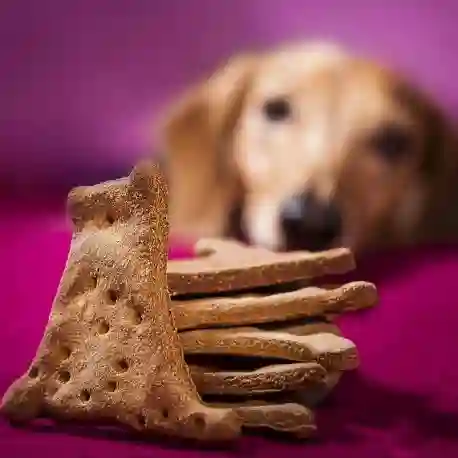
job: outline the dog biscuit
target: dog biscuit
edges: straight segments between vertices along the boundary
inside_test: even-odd
[[[306,407],[302,405],[293,403],[287,403],[283,404],[247,405],[233,408],[241,418],[245,427],[259,429],[270,429],[282,433],[287,433],[301,439],[305,439],[313,436],[316,432],[315,418],[312,412]]]
[[[208,329],[183,332],[179,334],[185,354],[230,355],[281,359],[289,361],[304,362],[317,362],[329,371],[351,370],[357,367],[359,362],[358,354],[355,345],[347,339],[331,334],[313,334],[305,336],[294,335],[283,332],[251,330],[236,329]]]
[[[269,295],[245,295],[229,297],[217,297],[189,300],[178,300],[172,301],[172,310],[177,328],[180,330],[203,328],[215,326],[237,326],[284,321],[307,317],[332,315],[373,306],[377,300],[377,293],[374,285],[364,282],[353,282],[337,288],[328,290],[315,287],[308,287],[288,292]]]
[[[276,253],[262,248],[250,247],[234,241],[205,239],[198,242],[195,247],[196,259],[170,261],[168,267],[168,282],[171,295],[202,294],[243,290],[292,282],[326,275],[343,274],[355,268],[353,254],[346,248],[334,249],[318,253],[304,252]]]
[[[141,431],[201,440],[228,440],[239,436],[241,420],[232,409],[212,408],[202,403],[186,365],[170,309],[166,272],[168,227],[165,182],[157,166],[145,163],[136,167],[128,178],[74,190],[69,195],[69,212],[74,224],[74,232],[67,263],[57,292],[44,336],[28,372],[12,385],[4,396],[1,409],[11,420],[26,421],[39,416],[120,423]]]
[[[239,415],[243,422],[243,427],[252,430],[270,430],[278,433],[287,434],[298,439],[307,439],[314,436],[317,430],[316,426],[314,413],[306,406],[293,401],[279,402],[272,402],[256,400],[249,400],[239,403],[229,403],[219,402],[212,405],[224,408],[232,408]]]
[[[198,366],[190,366],[191,374],[199,392],[205,395],[241,395],[248,396],[280,391],[289,391],[303,389],[313,384],[324,382],[326,376],[326,372],[324,368],[318,364],[314,363],[292,363],[267,366],[249,372],[239,371],[226,372],[222,371],[208,371]]]

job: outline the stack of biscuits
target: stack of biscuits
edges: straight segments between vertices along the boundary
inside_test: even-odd
[[[68,259],[52,308],[49,321],[35,357],[26,373],[12,384],[3,397],[1,411],[13,422],[28,422],[40,417],[71,420],[128,427],[145,433],[206,441],[225,441],[237,438],[244,428],[264,429],[268,428],[303,438],[311,436],[316,430],[312,409],[337,383],[342,373],[358,366],[358,354],[354,344],[343,337],[332,319],[340,313],[373,306],[377,299],[375,286],[364,282],[355,282],[336,287],[310,286],[310,280],[347,272],[355,267],[352,255],[346,248],[319,253],[275,253],[226,240],[202,240],[197,244],[195,259],[167,262],[168,222],[166,184],[156,164],[140,163],[128,177],[89,187],[76,188],[69,195],[68,206],[74,229]]]
[[[170,262],[168,266],[168,283],[172,299],[171,308],[184,352],[194,382],[200,395],[210,404],[232,406],[242,418],[245,427],[268,428],[306,438],[315,432],[314,417],[311,410],[337,383],[344,371],[355,369],[359,363],[357,350],[352,342],[342,336],[340,330],[332,321],[335,316],[344,312],[369,307],[375,304],[377,297],[374,285],[363,282],[353,282],[340,286],[307,286],[312,278],[318,278],[345,273],[354,267],[353,257],[347,249],[339,249],[313,254],[308,252],[274,253],[264,249],[245,246],[237,242],[221,240],[202,240],[196,244],[196,259]]]

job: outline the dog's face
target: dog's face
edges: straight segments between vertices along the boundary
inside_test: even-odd
[[[171,118],[167,127],[172,225],[198,236],[223,235],[228,226],[229,213],[235,207],[241,207],[236,224],[248,241],[274,250],[307,249],[318,250],[337,245],[348,246],[356,250],[393,239],[401,241],[411,236],[429,199],[428,174],[445,156],[437,150],[432,155],[431,148],[440,148],[442,121],[431,104],[392,73],[372,63],[356,59],[333,47],[311,46],[237,59],[215,75],[191,95]]]

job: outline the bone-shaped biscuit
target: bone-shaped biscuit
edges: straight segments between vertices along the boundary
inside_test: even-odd
[[[284,433],[299,439],[306,439],[315,435],[317,430],[315,422],[315,416],[309,408],[296,402],[271,402],[256,400],[246,400],[248,401],[237,403],[226,403],[222,402],[210,404],[223,408],[232,408],[239,415],[243,422],[244,428],[259,430],[272,430],[279,433]]]
[[[10,419],[26,421],[41,415],[74,419],[117,422],[139,430],[204,440],[231,439],[239,435],[240,419],[231,409],[212,408],[202,404],[186,364],[170,311],[166,276],[168,227],[165,184],[162,175],[154,165],[144,163],[135,168],[129,178],[75,190],[69,195],[69,211],[75,226],[67,264],[58,289],[45,333],[29,371],[12,385],[4,396],[1,409]]]
[[[243,395],[258,394],[276,391],[284,391],[297,390],[300,394],[299,398],[302,404],[309,406],[315,405],[325,397],[336,386],[342,375],[341,371],[326,372],[322,366],[318,365],[318,370],[315,370],[317,363],[291,363],[266,366],[262,357],[256,358],[251,357],[248,361],[238,358],[229,362],[233,367],[227,368],[227,357],[223,354],[221,358],[216,357],[198,361],[191,361],[190,366],[193,379],[200,393],[204,395]],[[271,328],[277,331],[303,336],[314,334],[334,334],[341,337],[341,331],[335,324],[324,321],[317,321],[309,322],[305,321],[300,324],[296,321],[293,325],[287,324],[280,328]],[[233,331],[255,332],[261,329],[253,327],[236,327]],[[301,379],[301,371],[306,376]],[[312,374],[308,373],[311,368]]]
[[[317,362],[329,371],[355,370],[359,363],[358,353],[354,344],[349,340],[334,334],[313,334],[304,336],[294,335],[283,332],[236,329],[208,329],[184,332],[179,334],[182,345],[186,354],[231,355],[282,359],[290,361],[303,362]]]
[[[310,385],[307,389],[295,391],[291,397],[291,400],[308,407],[314,407],[325,399],[336,386],[339,382],[344,372],[328,372],[325,378],[322,382]]]
[[[196,385],[199,392],[206,395],[253,395],[281,391],[289,391],[307,388],[307,387],[324,381],[326,376],[326,372],[324,368],[318,364],[314,363],[293,363],[291,364],[286,364],[267,366],[249,372],[239,371],[209,371],[197,366],[191,366],[192,378]]]
[[[304,439],[313,436],[316,432],[315,418],[311,410],[304,406],[296,403],[283,403],[285,404],[246,405],[242,405],[238,407],[233,407],[243,421],[244,427],[259,429],[270,429],[277,432],[286,433],[293,435],[298,438]]]
[[[323,289],[315,287],[308,287],[283,293],[268,295],[248,295],[232,297],[216,297],[172,302],[172,311],[175,318],[176,326],[180,330],[203,328],[215,326],[248,325],[262,323],[284,321],[306,317],[332,315],[373,306],[377,300],[377,293],[374,285],[364,282],[353,282],[334,289]]]
[[[206,239],[198,242],[195,247],[195,252],[199,257],[192,260],[181,260],[171,261],[168,266],[168,282],[171,295],[197,294],[241,290],[292,282],[326,275],[343,274],[355,268],[353,255],[349,250],[344,248],[334,249],[318,253],[304,252],[275,253],[262,248],[250,247],[234,241]]]
[[[304,389],[298,390],[294,397],[303,405],[310,407],[314,407],[324,399],[335,387],[339,382],[343,373],[342,371],[332,371],[327,373],[323,381],[309,385]],[[331,322],[319,321],[311,322],[303,321],[302,323],[296,322],[293,324],[287,323],[276,327],[276,331],[287,332],[296,335],[304,336],[314,334],[330,333],[342,337],[342,333],[338,326]]]

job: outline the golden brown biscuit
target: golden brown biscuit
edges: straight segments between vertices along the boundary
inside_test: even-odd
[[[195,254],[199,257],[191,260],[178,260],[170,262],[168,266],[168,282],[171,295],[211,293],[241,290],[292,282],[320,276],[346,273],[354,268],[354,259],[352,253],[344,248],[334,249],[319,253],[303,252],[276,253],[262,248],[250,247],[234,241],[224,240],[206,239],[198,242],[195,247]]]
[[[145,163],[136,167],[129,178],[73,190],[69,197],[69,211],[74,223],[74,234],[66,267],[57,292],[44,336],[28,372],[12,385],[3,398],[2,411],[13,420],[27,420],[44,415],[63,418],[104,422],[115,422],[135,428],[175,436],[204,440],[233,439],[239,435],[240,418],[230,409],[208,407],[202,404],[183,357],[183,353],[170,310],[166,275],[168,226],[165,182],[157,167]]]
[[[353,282],[334,289],[323,289],[316,287],[308,287],[281,293],[267,295],[259,294],[248,294],[236,296],[213,297],[189,300],[176,300],[172,302],[172,310],[178,330],[193,329],[220,326],[239,326],[275,322],[279,322],[308,317],[332,315],[373,306],[377,300],[377,293],[374,285],[364,282]]]
[[[312,334],[304,336],[295,335],[284,332],[266,331],[234,328],[232,329],[209,329],[183,332],[179,334],[184,350],[186,354],[229,355],[282,359],[286,361],[307,362],[317,362],[329,371],[353,370],[359,365],[358,353],[354,344],[349,340],[331,333]]]

